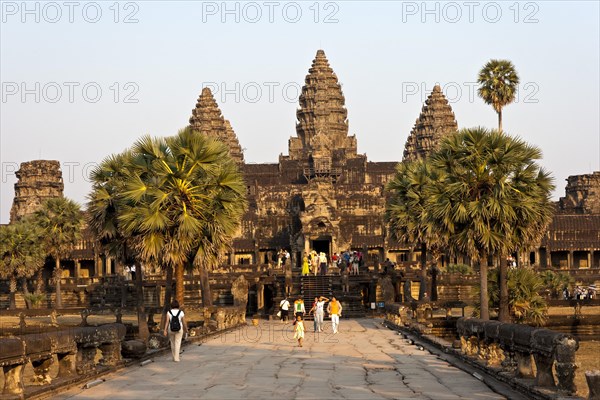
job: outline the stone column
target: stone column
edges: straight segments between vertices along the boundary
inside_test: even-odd
[[[80,266],[81,261],[78,259],[74,259],[75,273],[75,282],[78,282],[80,277],[80,270],[81,264]]]
[[[574,269],[573,260],[573,252],[571,249],[568,253],[567,268],[570,269]]]
[[[94,272],[95,276],[99,277],[103,276],[103,267],[101,258],[99,254],[95,251],[94,252]]]
[[[115,341],[117,342],[104,343],[99,346],[99,348],[102,353],[102,358],[100,361],[103,365],[112,366],[116,366],[121,360],[121,341]]]
[[[259,314],[263,314],[265,313],[264,306],[264,286],[262,283],[258,283],[257,286],[257,313]]]
[[[592,268],[592,261],[593,257],[592,256],[593,250],[589,249],[591,250],[588,250],[587,260],[588,264],[588,268]]]

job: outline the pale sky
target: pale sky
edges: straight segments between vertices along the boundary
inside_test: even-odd
[[[61,161],[67,196],[83,204],[90,187],[87,172],[109,154],[124,150],[143,134],[170,135],[185,127],[204,84],[218,89],[215,96],[226,119],[230,120],[244,150],[246,162],[277,162],[279,153],[287,154],[288,137],[295,135],[297,95],[317,50],[323,48],[344,89],[351,133],[357,136],[359,153],[366,153],[370,161],[400,161],[405,143],[426,97],[437,82],[450,100],[460,128],[480,125],[493,128],[498,124],[495,112],[476,96],[475,79],[480,68],[491,58],[510,59],[522,78],[518,101],[504,108],[504,130],[540,147],[545,157],[540,163],[554,174],[557,187],[555,198],[563,195],[566,177],[600,170],[599,81],[599,1],[586,2],[375,2],[371,1],[309,2],[266,1],[262,2],[141,1],[123,2],[41,2],[1,1],[0,78],[2,85],[0,117],[2,180],[0,198],[0,223],[8,223],[16,171],[21,162],[37,159],[53,159]]]

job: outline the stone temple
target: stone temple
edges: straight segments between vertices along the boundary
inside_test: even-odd
[[[398,243],[389,234],[383,220],[386,200],[385,186],[393,177],[398,160],[387,162],[369,162],[365,154],[359,154],[357,137],[350,134],[348,115],[341,86],[323,51],[319,49],[308,71],[300,96],[295,135],[288,139],[288,155],[281,155],[276,163],[251,164],[245,162],[242,147],[231,124],[223,115],[210,90],[203,88],[188,122],[194,130],[217,138],[227,144],[245,179],[249,206],[232,246],[221,267],[211,273],[214,301],[226,305],[230,300],[232,282],[242,274],[250,284],[248,312],[268,313],[282,297],[283,271],[275,267],[278,250],[287,249],[291,255],[295,293],[310,298],[305,285],[325,284],[318,290],[338,296],[341,287],[339,276],[331,275],[321,280],[310,281],[313,277],[298,277],[302,254],[310,249],[330,255],[348,250],[362,250],[369,271],[350,279],[351,295],[344,295],[343,301],[364,313],[365,307],[382,298],[386,285],[379,284],[378,265],[387,258],[406,269],[407,277],[417,274],[410,269],[417,266],[418,250],[405,243]],[[565,195],[556,205],[556,214],[538,248],[522,257],[523,262],[542,268],[560,268],[593,282],[600,267],[600,171],[589,174],[569,177]],[[86,228],[81,241],[68,259],[62,260],[65,302],[79,306],[98,298],[93,287],[81,291],[82,283],[94,285],[103,277],[107,279],[123,274],[123,265],[100,248]],[[436,85],[427,99],[407,138],[402,159],[409,160],[424,157],[436,148],[442,138],[459,129],[455,116],[440,87]],[[17,176],[11,222],[33,212],[45,198],[62,196],[63,184],[59,161],[38,160],[22,163]],[[164,280],[158,271],[149,271],[144,293],[148,298],[159,299],[164,295]],[[186,284],[186,298],[191,302],[199,302],[198,287],[193,276]],[[462,299],[461,294],[448,288],[441,296],[451,300]],[[441,257],[440,263],[469,262],[462,259]],[[44,276],[50,277],[54,264],[50,260],[45,267]],[[109,285],[118,304],[121,295],[116,285]],[[396,295],[400,293],[399,283],[394,282]],[[4,295],[0,295],[0,306],[5,303]]]
[[[260,264],[272,261],[278,249],[290,249],[294,265],[298,267],[302,252],[312,249],[329,255],[350,249],[367,251],[370,257],[379,260],[401,258],[407,260],[409,249],[388,238],[382,216],[385,210],[385,185],[393,176],[397,162],[369,162],[366,155],[358,154],[356,136],[349,134],[348,114],[341,86],[323,51],[319,50],[306,76],[300,97],[297,113],[296,135],[288,140],[288,155],[281,155],[277,164],[244,164],[240,144],[228,123],[222,116],[209,89],[204,88],[190,119],[190,125],[199,131],[215,136],[229,145],[232,156],[239,161],[246,181],[250,208],[243,219],[242,231],[234,242],[234,251],[228,260],[233,264]],[[454,115],[439,86],[435,87],[424,106],[407,141],[404,157],[409,159],[421,156],[434,149],[441,138],[457,129]]]

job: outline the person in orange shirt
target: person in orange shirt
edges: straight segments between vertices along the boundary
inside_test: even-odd
[[[339,323],[339,319],[341,315],[342,311],[342,306],[340,302],[333,296],[328,305],[327,310],[331,317],[332,327],[333,333],[336,334],[338,333]]]

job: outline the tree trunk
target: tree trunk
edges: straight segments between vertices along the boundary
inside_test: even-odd
[[[182,307],[184,306],[184,265],[180,264],[175,267],[176,291],[176,298],[179,303],[179,306]]]
[[[15,276],[11,275],[9,282],[9,309],[16,309],[16,299],[17,281]]]
[[[203,265],[200,269],[200,277],[202,296],[202,303],[204,307],[208,307],[213,305],[212,300],[212,296],[208,273],[208,271]]]
[[[141,340],[145,342],[149,339],[149,330],[147,321],[147,317],[145,312],[143,292],[143,280],[141,264],[138,262],[136,262],[136,279],[135,283],[136,293],[136,303],[138,322],[138,335]]]
[[[499,132],[502,132],[502,110],[499,110],[498,113],[498,128]]]
[[[166,322],[166,314],[170,308],[170,305],[172,297],[173,272],[173,268],[169,265],[166,269],[165,299],[164,297],[163,311],[161,317],[160,328],[161,332],[164,330]]]
[[[63,307],[62,303],[61,286],[62,271],[60,265],[60,257],[56,256],[58,257],[55,257],[55,284],[56,289],[55,298],[55,308],[59,309]]]
[[[498,318],[500,322],[511,322],[509,308],[508,289],[507,280],[508,269],[507,258],[505,254],[500,254],[499,273],[499,314]]]
[[[39,296],[40,295],[42,294],[44,284],[43,279],[43,267],[39,269],[37,273],[36,280],[35,294]]]
[[[420,260],[421,266],[419,296],[419,300],[422,300],[426,296],[427,288],[427,248],[426,243],[421,243],[421,251]]]
[[[480,272],[480,318],[483,320],[489,320],[489,309],[488,286],[487,280],[488,270],[488,265],[487,254],[482,249],[479,256]]]
[[[32,303],[29,295],[30,295],[28,288],[27,281],[27,280],[24,276],[21,280],[22,287],[24,300],[25,300],[27,310],[28,309],[32,309]]]

